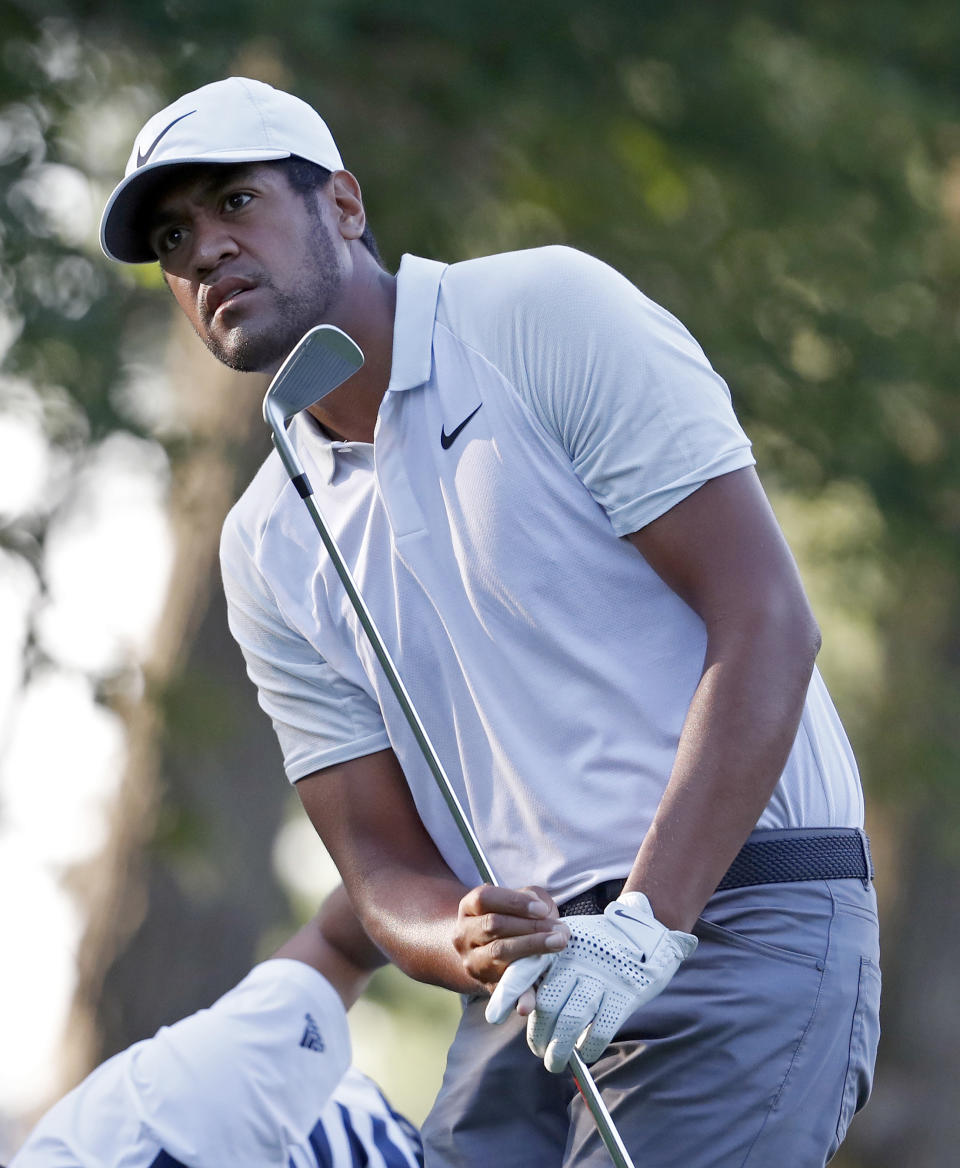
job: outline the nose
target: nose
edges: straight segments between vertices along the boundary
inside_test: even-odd
[[[196,275],[201,279],[208,275],[227,259],[231,258],[239,253],[239,247],[228,227],[218,216],[203,215],[196,218],[193,225],[193,239],[192,260]]]

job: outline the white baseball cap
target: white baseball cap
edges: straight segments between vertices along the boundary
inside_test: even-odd
[[[101,245],[107,257],[126,263],[152,262],[157,258],[146,242],[142,221],[144,203],[166,178],[165,167],[187,164],[256,162],[298,156],[332,170],[344,169],[337,146],[326,124],[311,106],[294,96],[262,82],[234,76],[191,91],[153,116],[142,128],[135,141],[123,179],[114,190],[104,210],[100,232]]]

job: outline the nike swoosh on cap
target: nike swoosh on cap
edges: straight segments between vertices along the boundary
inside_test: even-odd
[[[441,445],[444,450],[448,449],[453,443],[459,434],[479,410],[483,403],[481,402],[454,430],[447,434],[444,427],[441,428]]]
[[[145,152],[142,154],[138,147],[136,168],[138,168],[144,165],[149,159],[164,136],[179,122],[197,111],[192,110],[177,117],[162,130],[156,137]]]

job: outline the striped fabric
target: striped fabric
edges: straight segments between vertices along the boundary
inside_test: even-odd
[[[308,1142],[292,1151],[288,1162],[289,1168],[423,1168],[423,1152],[418,1130],[392,1109],[373,1081],[352,1069],[345,1077],[310,1134]],[[149,1164],[149,1168],[193,1168],[162,1150]]]
[[[423,1158],[418,1132],[391,1109],[375,1082],[349,1066],[350,1044],[344,1005],[332,987],[315,969],[293,959],[268,959],[217,1002],[107,1060],[46,1113],[12,1161],[11,1168],[108,1168],[121,1164],[133,1168],[422,1168]]]
[[[309,1149],[298,1149],[289,1157],[289,1168],[416,1168],[423,1168],[423,1154],[419,1133],[405,1118],[395,1113],[373,1081],[355,1070],[349,1070],[310,1134]]]

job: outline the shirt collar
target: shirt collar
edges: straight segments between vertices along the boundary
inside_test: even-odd
[[[429,380],[432,369],[432,341],[440,283],[447,264],[404,254],[397,277],[397,295],[389,392],[415,388]]]
[[[404,254],[397,276],[397,293],[390,381],[386,392],[400,391],[416,388],[429,380],[432,370],[432,341],[441,280],[447,264]],[[294,418],[290,427],[296,447],[303,457],[305,446],[309,443],[310,455],[323,482],[331,483],[336,469],[335,450],[338,444],[322,433],[314,419],[304,412]]]
[[[305,467],[308,479],[314,467],[322,482],[328,483],[332,481],[335,470],[335,457],[333,441],[323,433],[315,419],[305,410],[293,417],[288,430],[291,440],[301,459],[310,459],[314,465]]]

